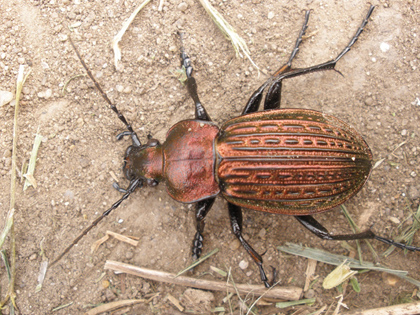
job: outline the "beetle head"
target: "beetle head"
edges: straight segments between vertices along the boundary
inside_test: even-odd
[[[156,186],[162,178],[162,163],[163,165],[162,147],[157,139],[149,138],[148,143],[138,146],[132,145],[127,148],[124,158],[123,171],[126,178],[131,181],[137,178],[140,178],[150,186]]]

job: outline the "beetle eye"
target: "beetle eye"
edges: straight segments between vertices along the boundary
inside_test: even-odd
[[[153,187],[157,186],[159,182],[153,179],[147,179],[147,184],[152,187]]]
[[[147,143],[147,146],[150,147],[154,147],[159,145],[160,144],[158,140],[156,139],[149,139]]]

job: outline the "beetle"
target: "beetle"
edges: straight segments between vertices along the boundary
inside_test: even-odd
[[[282,80],[318,71],[335,70],[335,65],[353,46],[366,26],[375,6],[371,6],[357,31],[346,47],[335,59],[308,68],[292,68],[292,62],[297,54],[308,24],[310,11],[306,11],[304,22],[288,61],[251,95],[240,116],[229,120],[219,127],[213,123],[199,99],[191,61],[183,47],[181,34],[181,65],[186,71],[186,86],[195,106],[195,119],[182,120],[170,128],[163,144],[151,137],[143,145],[132,127],[109,99],[94,78],[71,40],[72,45],[92,81],[118,117],[125,125],[127,130],[117,135],[118,140],[130,135],[132,143],[126,150],[123,165],[123,173],[130,182],[126,190],[114,182],[114,187],[124,195],[89,226],[54,260],[53,265],[62,257],[85,235],[134,191],[144,185],[155,186],[161,182],[165,183],[168,194],[176,201],[195,204],[196,233],[193,240],[192,255],[195,260],[200,257],[203,245],[204,220],[218,195],[227,200],[231,226],[234,234],[259,268],[261,280],[266,287],[271,287],[263,267],[263,259],[242,236],[242,208],[294,216],[302,225],[321,239],[330,240],[347,240],[374,239],[404,249],[416,251],[420,249],[378,236],[370,230],[357,234],[331,235],[312,215],[326,211],[340,205],[353,196],[361,189],[371,173],[373,157],[369,146],[358,132],[346,123],[333,116],[313,110],[303,109],[280,109]],[[268,87],[262,111],[258,111],[264,92]]]

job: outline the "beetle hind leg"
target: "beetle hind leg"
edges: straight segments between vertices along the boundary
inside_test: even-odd
[[[288,71],[292,70],[292,62],[299,50],[299,45],[301,44],[303,36],[304,36],[308,25],[310,11],[308,10],[305,14],[305,20],[301,30],[296,41],[295,46],[289,58],[288,62],[278,69],[273,75],[273,77],[276,77],[288,72]],[[276,109],[280,108],[281,97],[282,81],[272,83],[268,89],[264,103],[264,110]]]
[[[324,227],[316,220],[311,216],[295,216],[296,219],[306,228],[320,238],[324,240],[351,240],[374,239],[380,241],[389,245],[392,245],[401,249],[406,249],[412,251],[420,251],[420,248],[413,246],[408,245],[378,236],[370,230],[355,234],[335,235],[331,235],[325,227]]]
[[[290,55],[288,62],[281,67],[274,73],[272,77],[276,77],[289,71],[292,69],[292,62],[299,50],[299,45],[301,44],[303,36],[304,36],[308,25],[310,11],[306,11],[305,16],[305,20],[301,30],[296,41],[295,46]],[[282,82],[278,81],[271,84],[268,90],[264,103],[264,110],[276,109],[280,107],[281,95]],[[258,89],[251,96],[243,110],[242,115],[258,111],[264,89],[266,88],[271,81],[271,78]]]
[[[233,232],[237,237],[254,262],[256,263],[259,269],[260,273],[261,279],[266,287],[268,288],[272,285],[269,282],[262,265],[263,261],[261,255],[258,254],[248,243],[242,236],[242,212],[240,207],[231,203],[228,203],[229,214],[232,228]]]

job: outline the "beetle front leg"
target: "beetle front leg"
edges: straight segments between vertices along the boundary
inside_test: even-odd
[[[201,103],[198,96],[197,89],[196,79],[192,76],[193,70],[190,57],[186,53],[182,44],[182,33],[179,33],[181,42],[181,55],[180,53],[181,61],[181,66],[185,68],[186,76],[187,78],[186,83],[188,91],[193,100],[195,104],[195,118],[200,120],[211,121],[211,120],[203,105]]]
[[[202,251],[203,243],[203,236],[202,234],[204,230],[205,222],[204,220],[206,216],[211,208],[216,198],[211,198],[209,199],[203,200],[196,203],[195,215],[196,219],[196,227],[197,231],[194,237],[192,251],[193,260],[197,260],[200,256]]]
[[[412,251],[420,251],[420,248],[413,246],[408,245],[378,236],[370,230],[355,234],[335,235],[331,235],[328,230],[324,227],[316,220],[311,216],[295,216],[296,219],[306,228],[320,238],[324,240],[356,240],[371,239],[375,239],[384,243],[395,246],[401,249],[406,249]]]
[[[242,212],[240,207],[231,203],[228,203],[229,214],[232,228],[233,232],[237,237],[254,262],[256,263],[259,269],[260,273],[261,279],[266,287],[268,288],[271,286],[266,275],[262,265],[263,261],[261,255],[258,254],[248,243],[242,236]]]

